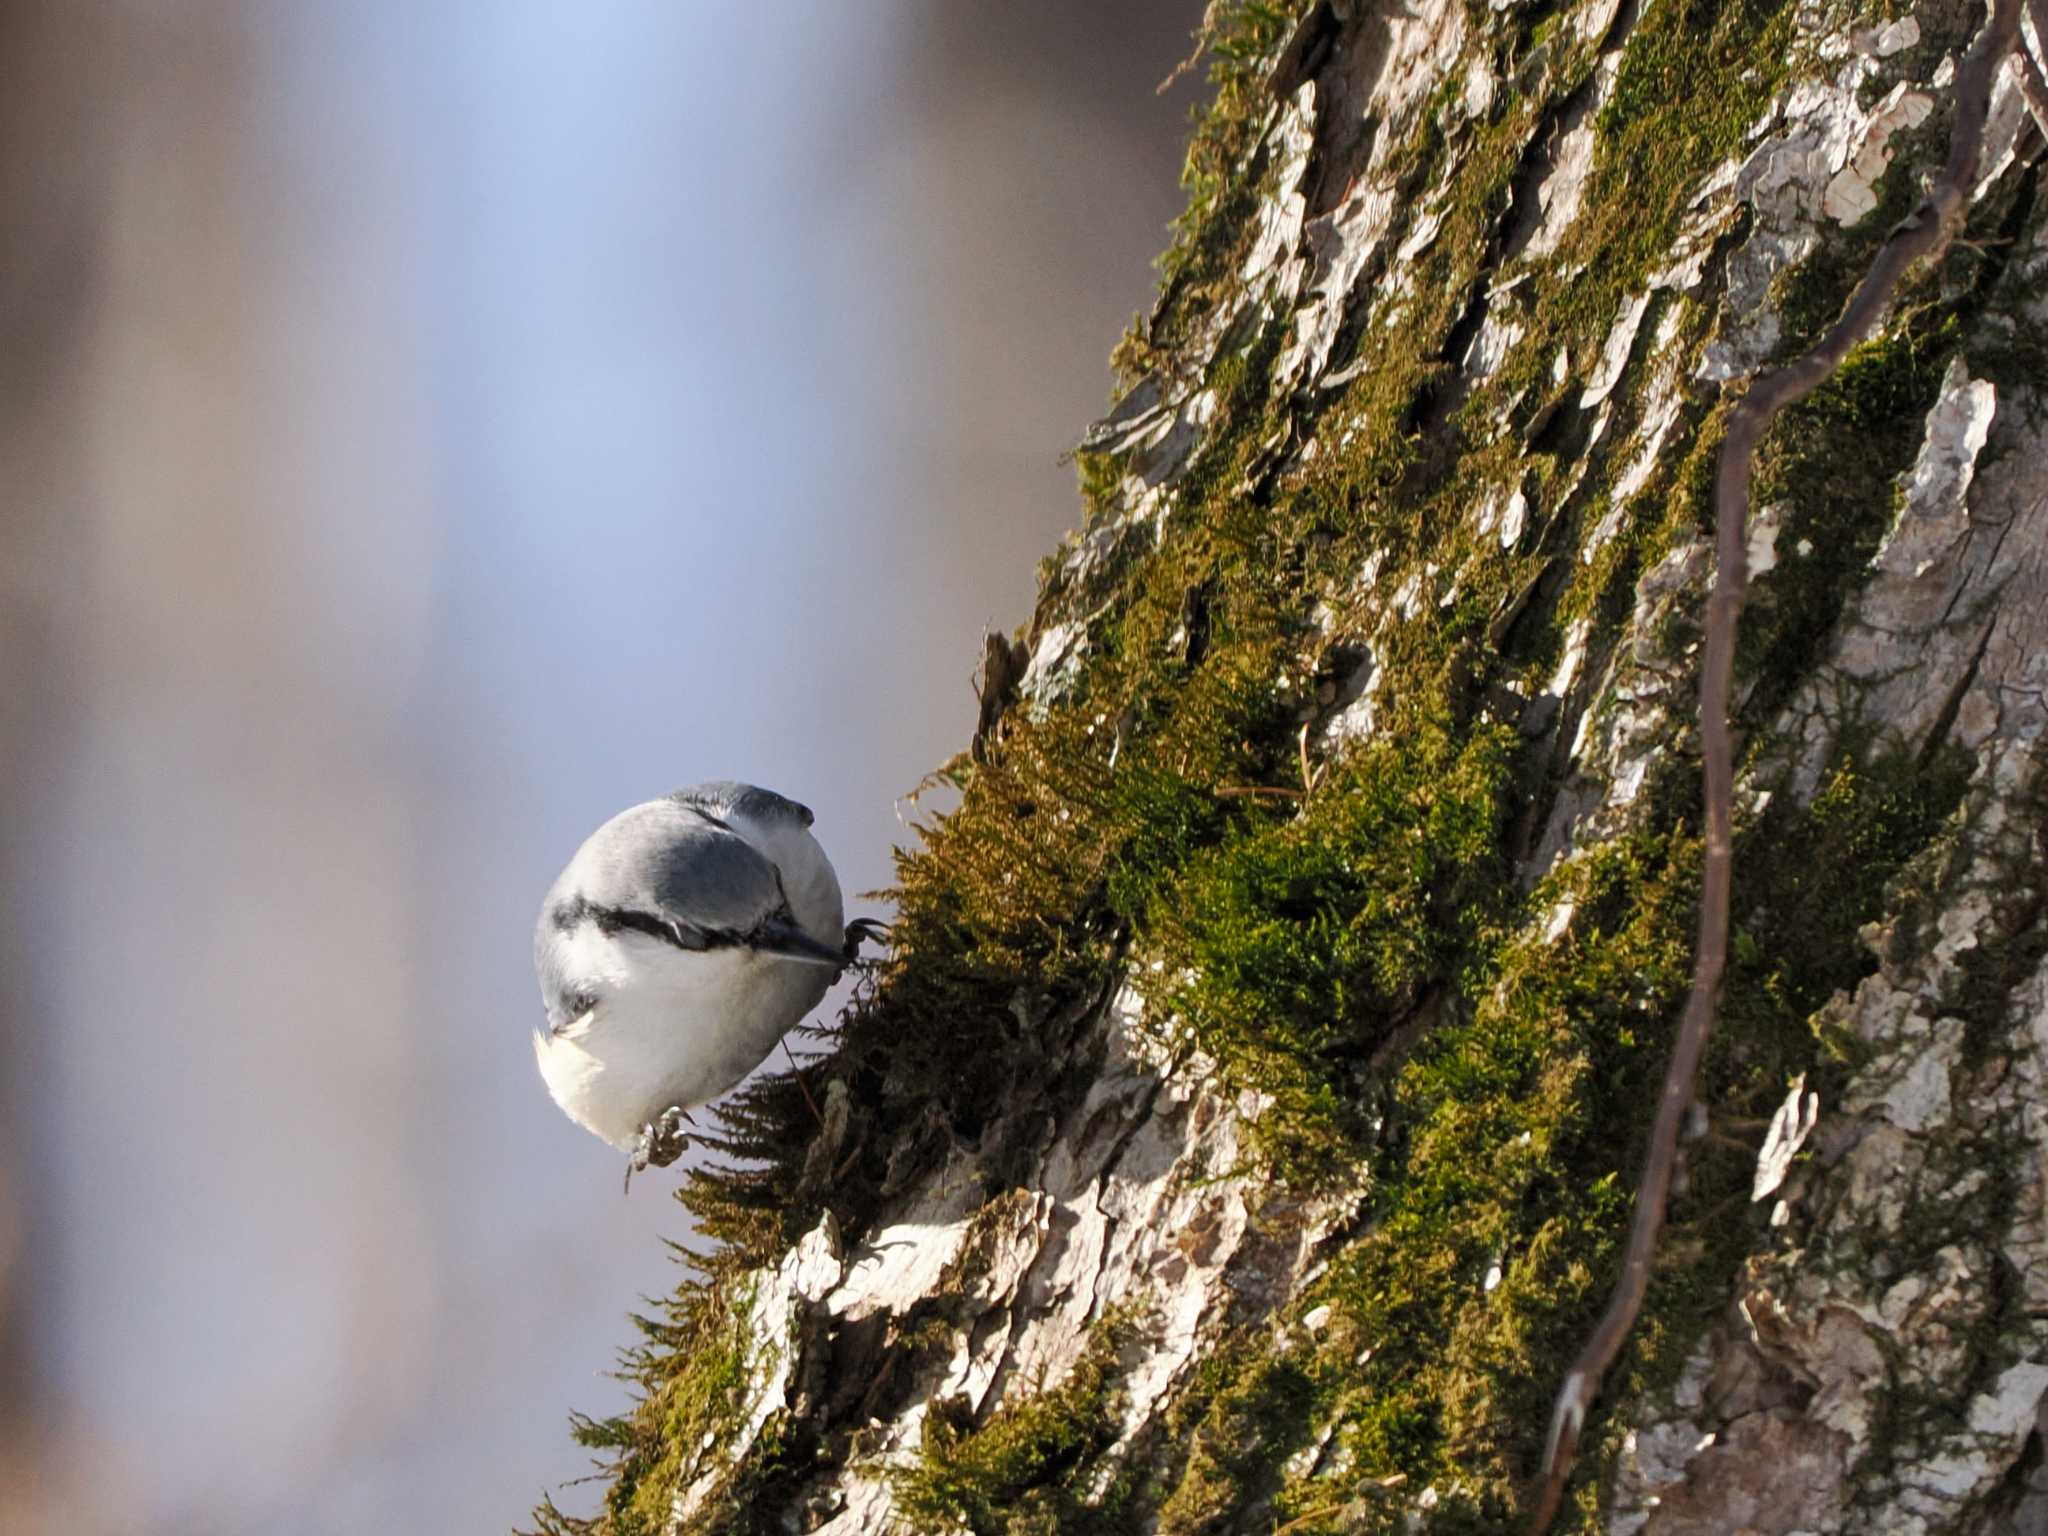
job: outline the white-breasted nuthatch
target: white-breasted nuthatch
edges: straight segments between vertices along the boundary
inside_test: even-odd
[[[688,1112],[737,1085],[818,1002],[879,924],[845,924],[838,877],[810,829],[812,812],[788,798],[751,785],[719,780],[629,808],[601,826],[578,850],[544,899],[535,934],[535,956],[547,1026],[534,1037],[538,1066],[553,1098],[571,1119],[631,1156],[628,1171],[671,1162],[683,1151]]]

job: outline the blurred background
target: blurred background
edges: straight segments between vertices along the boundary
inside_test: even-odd
[[[0,0],[0,1530],[80,1533],[502,1531],[587,1465],[564,1421],[623,1404],[607,1370],[638,1300],[674,1284],[662,1239],[687,1236],[664,1175],[619,1196],[620,1159],[553,1109],[533,1069],[530,925],[541,893],[583,835],[624,805],[704,777],[748,777],[808,801],[849,892],[887,884],[900,796],[968,739],[980,631],[1027,617],[1037,561],[1079,517],[1066,449],[1109,400],[1108,349],[1153,293],[1195,81],[1153,93],[1187,51],[1201,0],[871,0],[871,4],[340,0]]]

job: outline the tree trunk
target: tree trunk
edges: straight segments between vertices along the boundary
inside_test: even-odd
[[[942,776],[961,796],[902,858],[894,954],[804,1071],[759,1080],[725,1109],[730,1168],[694,1173],[681,1195],[714,1247],[628,1360],[644,1400],[624,1419],[578,1424],[611,1478],[597,1516],[539,1511],[543,1531],[1405,1532],[1517,1530],[1538,1501],[1554,1398],[1613,1287],[1692,958],[1702,862],[1698,659],[1714,559],[1713,469],[1731,407],[1759,374],[1812,348],[1945,160],[1978,6],[1930,0],[1901,17],[1781,0],[1367,5],[1212,5],[1204,30],[1217,92],[1189,151],[1190,196],[1156,312],[1119,352],[1125,395],[1079,451],[1087,524],[1052,560],[1022,649],[992,643],[982,731]],[[2041,733],[2048,720],[2048,254],[2026,39],[1998,70],[1965,221],[1943,254],[1908,271],[1868,341],[1771,426],[1754,458],[1735,696],[1734,879],[1726,976],[1644,1309],[1587,1417],[1557,1530],[2019,1532],[2048,1527],[2040,1416],[2048,1386],[2048,846]]]

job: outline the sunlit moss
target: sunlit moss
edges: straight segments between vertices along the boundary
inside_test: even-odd
[[[763,1353],[781,1342],[756,1338],[750,1307],[751,1287],[728,1288],[686,1281],[654,1318],[636,1318],[646,1342],[625,1354],[623,1374],[640,1385],[643,1394],[631,1414],[601,1421],[579,1416],[573,1423],[577,1442],[604,1455],[611,1474],[600,1515],[591,1521],[567,1516],[548,1499],[535,1514],[540,1536],[577,1536],[599,1530],[610,1536],[652,1536],[668,1532],[675,1491],[702,1476],[725,1474],[726,1496],[709,1501],[728,1531],[747,1532],[749,1524],[730,1518],[743,1501],[735,1496],[773,1464],[774,1436],[757,1448],[751,1466],[729,1469],[718,1462],[723,1432],[734,1420]]]
[[[1314,1395],[1310,1379],[1297,1360],[1273,1350],[1270,1340],[1240,1335],[1208,1359],[1186,1395],[1177,1422],[1178,1476],[1157,1510],[1158,1536],[1203,1536],[1227,1528],[1255,1501],[1272,1497],[1281,1486],[1286,1455],[1305,1439],[1312,1421]]]
[[[1427,726],[1398,742],[1378,739],[1321,782],[1299,811],[1262,819],[1190,857],[1178,880],[1158,885],[1138,924],[1158,963],[1140,969],[1176,1034],[1211,1058],[1230,1082],[1259,1090],[1270,1102],[1252,1128],[1272,1166],[1299,1181],[1347,1172],[1364,1135],[1368,1063],[1432,988],[1443,987],[1489,911],[1498,908],[1505,869],[1499,834],[1514,737],[1505,727],[1480,727],[1458,742],[1442,726]]]
[[[941,1536],[964,1530],[976,1536],[1053,1536],[1118,1531],[1130,1489],[1111,1467],[1103,1478],[1101,1460],[1118,1435],[1120,1396],[1118,1353],[1129,1332],[1130,1313],[1120,1310],[1097,1324],[1081,1357],[1059,1383],[1015,1393],[980,1425],[959,1400],[940,1400],[927,1406],[918,1461],[895,1479],[896,1505],[915,1531]]]

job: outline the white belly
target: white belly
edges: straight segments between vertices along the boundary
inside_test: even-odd
[[[689,952],[629,930],[604,938],[591,929],[590,941],[608,946],[605,968],[615,979],[602,1006],[574,1021],[562,1033],[535,1036],[538,1065],[552,1097],[570,1118],[621,1150],[632,1150],[642,1127],[671,1107],[694,1108],[736,1086],[823,997],[834,977],[831,968],[733,948]]]

